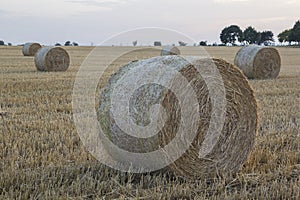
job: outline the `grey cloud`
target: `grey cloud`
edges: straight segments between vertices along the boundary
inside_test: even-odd
[[[65,2],[74,3],[90,6],[105,7],[112,7],[124,4],[128,2],[130,2],[130,0],[68,0]]]
[[[6,10],[0,9],[0,16],[6,15],[10,13],[10,12]]]

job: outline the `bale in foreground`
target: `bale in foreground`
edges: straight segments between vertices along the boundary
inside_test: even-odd
[[[35,58],[35,62],[36,68],[40,71],[66,71],[68,68],[70,63],[70,59],[69,55],[66,50],[60,47],[43,47],[36,53]]]
[[[185,58],[178,56],[164,56],[128,63],[112,76],[103,89],[101,93],[98,110],[98,119],[105,134],[114,144],[125,151],[142,154],[164,148],[171,144],[177,136],[182,127],[186,129],[179,136],[184,144],[190,138],[189,131],[191,127],[180,123],[185,120],[193,126],[197,124],[194,135],[185,152],[178,153],[182,150],[176,147],[181,145],[177,142],[173,149],[173,155],[178,154],[178,159],[170,163],[167,168],[178,175],[193,179],[217,173],[233,173],[237,172],[246,159],[253,146],[257,128],[257,106],[253,91],[247,80],[240,70],[231,64],[221,59],[199,58]],[[220,85],[224,86],[226,106],[224,108],[224,123],[219,132],[219,137],[215,138],[215,143],[211,150],[202,158],[200,154],[205,138],[213,137],[214,132],[209,132],[210,126],[216,126],[213,120],[213,102],[215,97],[210,96]],[[122,107],[115,107],[118,103],[112,103],[119,100],[123,106],[126,102],[122,101],[122,95],[114,90],[122,90],[125,95],[129,93],[129,109],[124,109],[124,112],[129,112],[131,122],[133,121],[139,127],[145,127],[154,122],[162,126],[155,135],[147,137],[135,137],[129,134],[121,127],[122,123],[117,123],[126,113],[119,115],[113,115],[115,109],[122,111]],[[174,91],[184,82],[177,81],[170,75],[163,73],[155,73],[152,84],[147,83],[141,72],[150,68],[149,72],[167,68],[178,72],[187,81],[194,91],[197,103],[189,102],[187,90]],[[127,157],[116,152],[110,152],[111,157],[122,163],[135,162]],[[164,111],[163,117],[153,118],[153,105],[160,105]],[[192,122],[188,119],[192,113],[186,113],[186,108],[196,111],[200,116]],[[157,80],[172,80],[170,87],[177,86],[172,89],[157,84]],[[222,78],[211,77],[209,73],[215,66]],[[136,87],[136,80],[143,80],[143,84],[131,93],[132,87]],[[208,81],[215,82],[215,87],[210,91]],[[195,66],[200,66],[203,70],[201,75]],[[166,161],[171,155],[165,155]],[[150,134],[146,131],[139,134]],[[207,75],[206,81],[202,76]],[[113,99],[116,94],[118,99]],[[126,75],[130,78],[125,80]],[[164,119],[162,124],[160,119]]]
[[[180,55],[180,51],[177,47],[173,46],[165,46],[161,51],[161,56],[174,55]]]
[[[256,45],[249,45],[251,46],[246,46],[240,49],[236,55],[235,58],[234,62],[244,73],[248,78],[253,79],[274,79],[278,77],[280,71],[281,63],[281,59],[279,53],[275,48],[271,47],[263,47]]]
[[[24,44],[22,51],[23,55],[26,56],[34,56],[41,47],[42,49],[42,46],[38,43],[28,43]]]

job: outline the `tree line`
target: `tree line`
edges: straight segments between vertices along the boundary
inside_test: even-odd
[[[71,44],[71,41],[66,41],[64,44],[64,46],[78,46],[80,45],[76,42],[72,42]],[[4,41],[2,40],[0,40],[0,46],[6,45]],[[59,43],[56,43],[55,46],[63,46]],[[12,43],[7,43],[8,46],[12,46]]]
[[[225,27],[222,31],[220,35],[220,39],[222,43],[226,45],[229,44],[236,45],[237,41],[241,43],[252,44],[260,44],[258,45],[272,41],[274,41],[274,35],[272,31],[268,31],[258,32],[255,28],[251,26],[247,27],[243,32],[240,27],[236,25],[232,25],[228,27]]]
[[[297,42],[299,46],[300,44],[300,21],[297,21],[293,27],[293,28],[285,30],[278,35],[278,38],[279,42],[289,42],[290,45],[293,42]]]
[[[225,45],[230,44],[235,46],[237,41],[238,42],[245,44],[256,44],[260,45],[263,44],[267,45],[274,41],[274,35],[272,31],[268,30],[260,32],[255,29],[255,28],[251,26],[247,27],[243,32],[240,27],[236,25],[231,25],[227,27],[226,27],[221,31],[220,38],[221,42]],[[293,28],[285,30],[278,35],[278,41],[282,43],[285,42],[289,42],[290,45],[293,42],[297,42],[299,46],[300,42],[300,21],[297,21],[293,27]]]
[[[268,45],[274,41],[274,35],[272,31],[266,30],[261,32],[257,31],[254,27],[248,26],[244,31],[237,25],[231,25],[226,27],[221,31],[220,35],[220,39],[223,45],[227,45],[229,44],[233,45],[237,45],[237,42],[244,44],[255,44],[262,45],[260,44]],[[278,34],[277,38],[280,43],[287,42],[291,45],[293,41],[300,45],[300,20],[295,22],[293,27],[285,30]],[[66,41],[64,46],[79,46],[79,44],[75,42],[71,43],[71,41]],[[179,46],[185,46],[188,44],[182,41],[178,41]],[[153,46],[160,46],[162,45],[160,41],[155,41]],[[201,46],[206,46],[208,41],[201,41],[199,44]],[[4,41],[0,39],[0,45],[5,45]],[[133,41],[133,46],[137,46],[137,40]],[[63,46],[59,43],[56,43],[55,46]],[[10,46],[13,44],[9,43],[6,45]]]

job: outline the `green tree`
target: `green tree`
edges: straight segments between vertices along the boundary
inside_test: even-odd
[[[0,40],[0,45],[5,45],[4,41],[2,40]]]
[[[67,46],[71,46],[71,42],[70,41],[66,41],[64,45]]]
[[[279,34],[278,34],[277,38],[278,37],[279,42],[282,42],[280,43],[285,42],[291,42],[290,37],[292,30],[293,29],[289,29],[285,30]]]
[[[254,27],[250,26],[246,28],[243,34],[244,36],[244,41],[248,42],[250,44],[257,44],[259,42],[260,38],[259,32],[256,31]]]
[[[200,41],[199,45],[202,46],[207,46],[207,41]]]
[[[291,41],[299,42],[297,43],[300,44],[300,21],[297,21],[291,31],[290,38]]]
[[[222,31],[220,35],[220,39],[222,43],[226,44],[230,43],[234,45],[236,41],[242,42],[243,40],[243,33],[239,26],[235,25],[232,25],[228,27],[225,27]]]
[[[136,46],[138,42],[137,40],[136,40],[132,42],[133,46]]]
[[[260,39],[259,44],[266,43],[264,42],[270,41],[274,41],[274,35],[272,31],[264,31],[260,33]]]
[[[163,44],[159,41],[155,41],[154,44],[154,46],[161,46]]]
[[[182,41],[178,41],[179,45],[182,46],[186,46],[187,44],[187,43]]]

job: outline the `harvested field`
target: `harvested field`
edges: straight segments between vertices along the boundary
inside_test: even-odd
[[[92,47],[64,47],[68,51],[71,61],[68,71],[59,73],[51,72],[40,72],[36,70],[33,57],[24,57],[22,53],[22,47],[0,47],[0,199],[65,199],[69,198],[90,199],[98,198],[111,199],[126,199],[130,198],[149,199],[202,199],[206,198],[219,199],[300,199],[300,55],[300,48],[278,48],[282,59],[282,67],[277,80],[250,80],[250,84],[254,89],[258,104],[259,124],[258,133],[253,150],[246,162],[235,176],[214,176],[203,180],[189,181],[166,172],[155,172],[147,174],[128,174],[114,170],[102,164],[92,157],[83,145],[77,133],[72,114],[72,92],[76,74],[82,62],[92,49]],[[232,63],[239,47],[206,47],[207,52],[214,57],[222,58]],[[123,50],[132,50],[137,49],[132,47],[101,47],[108,55],[104,55],[99,67],[103,67]],[[197,55],[198,51],[196,47],[180,47],[181,55]],[[119,65],[125,64],[121,59]]]

